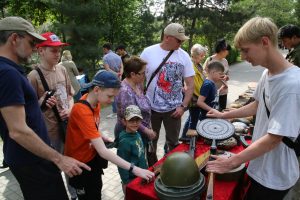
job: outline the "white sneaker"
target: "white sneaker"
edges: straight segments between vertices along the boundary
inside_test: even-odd
[[[113,119],[117,117],[117,113],[113,113],[108,115],[105,117],[108,119]]]

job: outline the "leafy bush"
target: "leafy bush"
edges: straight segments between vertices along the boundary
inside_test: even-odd
[[[227,55],[226,59],[228,60],[229,65],[236,63],[238,60],[239,55],[239,51],[237,49],[233,48],[229,51],[228,57]]]

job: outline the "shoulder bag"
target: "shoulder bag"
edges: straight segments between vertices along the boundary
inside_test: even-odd
[[[64,144],[65,141],[66,132],[67,126],[67,120],[62,120],[60,116],[57,108],[56,105],[52,107],[52,109],[58,122],[60,138],[61,138]],[[49,87],[41,70],[37,67],[35,70],[37,71],[41,79],[41,81],[43,85],[45,91],[50,91]]]
[[[166,62],[170,56],[171,56],[174,51],[175,50],[171,50],[168,54],[160,64],[156,70],[154,71],[149,80],[144,90],[144,92],[145,94],[149,86],[153,79],[162,67]]]

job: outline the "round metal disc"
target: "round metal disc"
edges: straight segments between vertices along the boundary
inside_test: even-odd
[[[233,135],[235,130],[234,126],[229,122],[227,120],[221,119],[206,119],[199,122],[196,129],[197,129],[198,134],[207,139],[219,140],[223,140],[227,139]]]

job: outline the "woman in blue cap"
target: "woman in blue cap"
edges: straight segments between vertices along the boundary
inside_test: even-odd
[[[69,118],[67,132],[65,147],[65,154],[85,163],[91,167],[91,171],[85,171],[79,176],[70,179],[70,183],[76,190],[79,199],[101,199],[102,177],[103,171],[102,169],[107,167],[107,160],[108,160],[120,167],[127,170],[132,173],[147,180],[151,180],[155,174],[147,170],[136,167],[133,163],[129,163],[118,156],[106,148],[104,142],[109,140],[99,132],[100,112],[100,104],[110,104],[118,93],[121,85],[119,78],[111,72],[100,70],[94,77],[92,81],[85,87],[89,88],[89,93],[85,94],[73,107]]]

